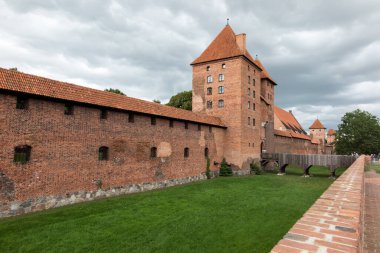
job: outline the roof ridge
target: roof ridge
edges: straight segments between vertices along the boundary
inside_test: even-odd
[[[208,124],[225,127],[221,119],[217,117],[190,111],[179,108],[168,106],[128,96],[126,96],[79,85],[67,82],[60,81],[23,72],[5,69],[0,67],[0,89],[42,96],[88,104],[91,104],[103,107],[107,107],[129,111],[133,111],[148,114],[171,118],[176,118],[182,120]]]

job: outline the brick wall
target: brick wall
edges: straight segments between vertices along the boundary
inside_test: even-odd
[[[227,128],[225,136],[225,155],[227,162],[232,164],[234,170],[248,171],[250,162],[254,159],[259,159],[261,150],[261,123],[262,119],[260,107],[260,86],[261,88],[260,70],[253,64],[242,57],[236,57],[230,59],[220,60],[199,64],[193,66],[193,99],[192,103],[194,112],[199,112],[218,117],[220,117]],[[218,102],[220,99],[224,100],[224,108],[218,108]],[[224,86],[224,91],[223,95],[218,93],[218,86]],[[207,82],[207,76],[212,76],[213,80],[210,84]],[[224,74],[224,81],[219,81],[219,74]],[[212,108],[207,108],[207,101],[212,101]],[[207,88],[212,88],[212,94],[207,93]],[[255,125],[253,125],[253,119],[255,119]],[[255,91],[255,97],[252,96]],[[248,116],[250,120],[248,125]],[[248,102],[250,103],[249,109]]]
[[[293,227],[287,233],[281,241],[272,249],[271,253],[294,253],[317,252],[336,253],[361,252],[361,225],[362,209],[364,202],[364,192],[363,185],[364,175],[365,157],[361,156],[333,183]]]
[[[132,184],[138,184],[199,176],[205,172],[206,166],[206,160],[203,149],[208,148],[211,161],[211,170],[217,172],[218,168],[212,161],[222,161],[224,150],[224,129],[215,127],[209,132],[209,126],[202,125],[200,132],[196,123],[188,123],[188,129],[185,129],[185,122],[174,120],[173,128],[169,128],[169,119],[157,118],[156,125],[151,125],[151,117],[135,114],[133,123],[128,121],[128,112],[108,111],[107,119],[100,119],[100,109],[74,105],[74,115],[64,115],[64,103],[50,101],[39,99],[28,99],[28,110],[16,109],[16,96],[0,93],[0,183],[0,212],[9,209],[13,201],[25,201],[46,196],[65,196],[74,192],[83,191],[93,191],[97,190],[96,180],[101,179],[105,190]],[[14,148],[19,145],[28,145],[32,147],[30,161],[25,164],[14,163]],[[109,159],[105,161],[98,161],[98,151],[100,146],[107,146],[109,150]],[[150,147],[157,147],[158,158],[150,158]],[[189,147],[190,152],[189,158],[184,158],[184,147]]]
[[[274,153],[281,153],[302,154],[318,154],[319,152],[319,146],[316,144],[311,143],[309,140],[305,140],[296,138],[292,138],[281,136],[279,136],[275,135],[274,140],[275,145],[274,148]]]

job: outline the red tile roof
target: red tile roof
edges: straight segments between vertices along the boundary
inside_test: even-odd
[[[33,75],[24,73],[17,71],[0,68],[0,90],[4,90],[18,92],[69,101],[73,101],[81,103],[135,112],[177,119],[187,121],[223,127],[225,127],[220,118],[200,114],[189,111],[142,100],[99,90],[89,88]]]
[[[335,130],[331,129],[329,129],[327,133],[327,135],[335,135]]]
[[[291,132],[285,131],[274,129],[274,134],[280,136],[287,137],[291,138],[292,137],[290,133]]]
[[[288,112],[277,106],[274,106],[274,112],[281,121],[285,124],[296,129],[298,129],[302,132],[306,132],[304,130],[292,113]]]
[[[285,136],[280,134],[280,132],[284,132],[288,133],[289,137],[290,137],[307,140],[311,140],[310,136],[307,135],[302,127],[292,113],[286,111],[279,107],[275,106],[274,111],[276,115],[283,124],[288,128],[289,128],[288,131],[274,130],[276,135],[276,131],[277,131],[277,135]]]
[[[269,81],[273,82],[273,84],[277,85],[277,84],[274,80],[269,74],[268,72],[259,59],[256,59],[255,61],[256,65],[257,65],[262,69],[261,76],[262,79],[266,79],[271,80]]]
[[[320,119],[316,119],[313,124],[308,128],[311,129],[326,129],[323,124],[318,120]]]
[[[239,56],[243,56],[245,57],[254,64],[257,65],[257,64],[253,58],[247,50],[243,52],[238,45],[236,41],[236,35],[230,26],[226,25],[224,28],[211,43],[202,54],[191,63],[191,65],[212,61],[222,59],[234,57]]]

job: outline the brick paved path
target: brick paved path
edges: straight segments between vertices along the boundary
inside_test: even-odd
[[[380,253],[380,174],[378,174],[373,171],[365,172],[365,200],[364,223],[364,253]]]

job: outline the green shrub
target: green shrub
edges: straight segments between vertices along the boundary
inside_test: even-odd
[[[232,171],[231,167],[227,164],[225,159],[224,158],[220,165],[220,169],[219,174],[221,176],[232,176]]]
[[[263,171],[260,164],[258,162],[254,161],[250,164],[251,175],[252,174],[260,175],[264,172]]]
[[[207,179],[211,179],[210,170],[210,160],[211,159],[207,158],[206,169],[206,175]]]

